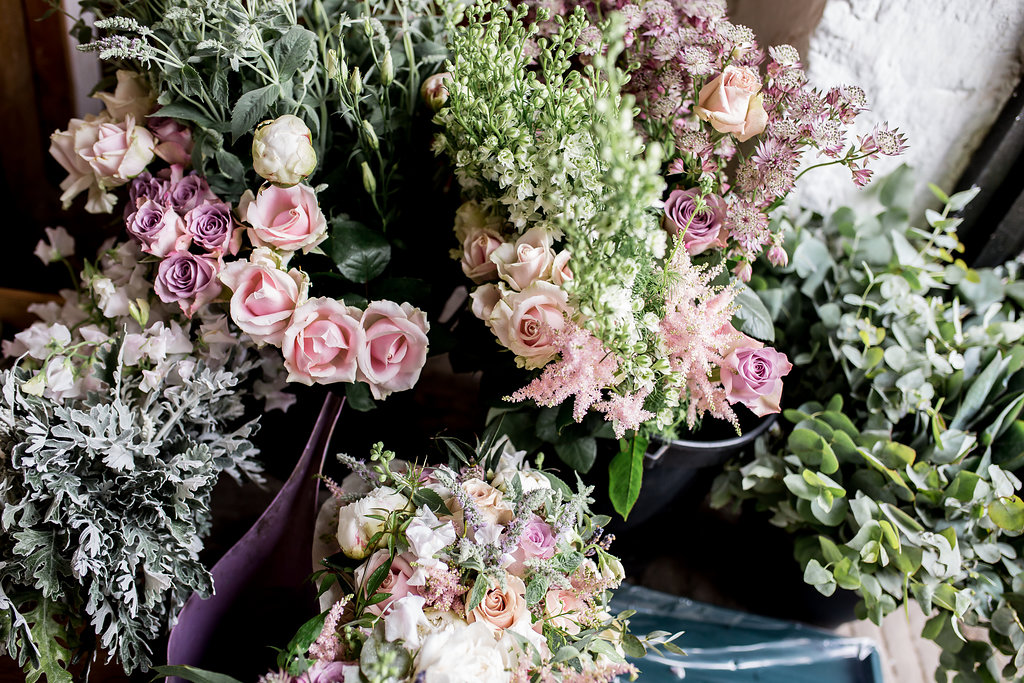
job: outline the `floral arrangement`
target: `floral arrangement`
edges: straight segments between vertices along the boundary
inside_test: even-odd
[[[922,634],[943,647],[937,680],[946,680],[950,671],[966,680],[1018,680],[1024,651],[1018,599],[1024,511],[1018,475],[1024,459],[1022,308],[1024,297],[1018,262],[994,269],[971,270],[956,254],[963,249],[955,233],[960,220],[953,215],[969,202],[978,189],[950,196],[933,187],[945,210],[927,212],[928,229],[913,228],[906,217],[913,177],[905,167],[881,186],[882,213],[875,215],[842,208],[826,220],[810,216],[787,226],[790,267],[758,271],[759,293],[777,317],[780,335],[796,353],[793,390],[800,398],[799,407],[784,411],[783,433],[758,444],[753,460],[729,467],[716,483],[711,504],[719,506],[747,501],[771,514],[771,522],[791,532],[805,580],[827,596],[841,589],[856,592],[863,602],[857,613],[877,623],[912,598],[929,618]]]
[[[476,449],[448,440],[452,466],[422,467],[401,461],[377,443],[368,462],[339,456],[353,471],[340,486],[328,481],[333,494],[320,511],[314,554],[324,613],[305,626],[279,657],[280,671],[266,675],[262,681],[320,680],[371,681],[609,681],[637,670],[625,660],[625,653],[643,656],[645,646],[627,631],[626,614],[611,616],[607,600],[623,576],[621,563],[607,551],[612,538],[600,528],[610,519],[592,514],[588,507],[590,489],[581,484],[576,493],[553,475],[523,462],[524,454],[492,434]],[[648,646],[678,650],[669,634],[659,632],[648,639]]]
[[[212,592],[211,575],[197,556],[210,529],[210,496],[221,474],[260,481],[257,451],[249,439],[259,420],[245,420],[242,399],[246,393],[265,400],[268,408],[286,406],[292,397],[280,393],[283,377],[279,358],[261,353],[232,327],[226,317],[205,306],[190,319],[152,294],[152,270],[135,243],[107,241],[95,262],[86,262],[75,289],[61,291],[63,300],[32,307],[40,320],[2,344],[4,355],[14,359],[14,368],[0,371],[0,498],[3,502],[0,537],[4,560],[0,565],[0,647],[27,669],[27,680],[70,681],[80,662],[88,662],[99,647],[129,671],[149,668],[152,642],[167,628],[184,602],[194,591],[206,596]],[[51,229],[35,251],[45,262],[71,264],[75,241],[62,229]]]
[[[411,144],[417,117],[430,118],[420,87],[444,52],[436,42],[447,8],[435,3],[338,3],[297,5],[273,2],[220,4],[156,1],[143,3],[83,3],[99,17],[83,48],[120,65],[114,93],[97,93],[108,109],[101,115],[72,120],[67,131],[55,132],[51,152],[67,171],[64,202],[88,189],[88,211],[110,211],[117,200],[114,188],[127,185],[126,228],[146,254],[161,260],[154,286],[163,302],[177,302],[188,316],[208,302],[226,303],[233,322],[256,342],[280,348],[290,381],[312,384],[347,383],[351,402],[361,409],[414,385],[427,358],[429,324],[426,311],[407,299],[441,307],[412,267],[384,274],[395,250],[416,248],[423,237],[394,231],[402,204],[393,200],[406,166],[419,165],[416,145]],[[309,184],[319,167],[325,182]],[[160,159],[169,166],[159,171],[152,164]],[[313,280],[320,296],[309,296]]]
[[[779,411],[783,379],[791,367],[786,355],[745,334],[772,341],[771,318],[745,285],[754,261],[765,249],[770,260],[781,263],[787,255],[768,218],[794,186],[802,158],[812,149],[832,163],[847,165],[861,185],[870,177],[869,160],[903,151],[904,137],[882,126],[855,143],[846,144],[847,129],[864,106],[863,93],[853,86],[820,91],[808,86],[795,50],[789,46],[770,48],[764,77],[758,67],[765,59],[750,30],[727,21],[723,2],[671,2],[655,0],[639,3],[584,3],[573,8],[526,2],[511,11],[494,2],[467,11],[467,23],[451,29],[451,52],[435,148],[450,158],[467,201],[456,214],[455,229],[463,271],[476,285],[471,308],[524,368],[543,372],[509,398],[553,407],[573,398],[573,418],[579,423],[591,408],[604,414],[619,438],[632,431],[671,433],[682,420],[692,430],[705,414],[739,425],[734,406],[741,403],[759,416]],[[737,145],[757,137],[759,142],[751,153]]]

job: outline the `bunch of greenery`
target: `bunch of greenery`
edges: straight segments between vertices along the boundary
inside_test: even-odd
[[[914,181],[908,169],[901,169],[881,186],[882,212],[865,216],[843,208],[827,219],[802,220],[788,226],[791,263],[787,269],[764,270],[752,283],[775,317],[781,344],[797,351],[798,381],[786,386],[791,395],[808,399],[798,408],[785,411],[784,433],[759,441],[753,462],[732,466],[715,482],[713,505],[753,501],[758,509],[770,511],[772,523],[792,531],[805,580],[827,596],[839,588],[856,591],[862,599],[858,613],[876,622],[912,597],[930,618],[923,634],[944,647],[938,681],[951,669],[963,680],[995,681],[1016,676],[1024,664],[1024,598],[1019,554],[1023,551],[1024,503],[1016,493],[1022,484],[1015,474],[1024,464],[1024,322],[1020,319],[1024,290],[1016,265],[974,272],[955,256],[962,248],[954,234],[960,219],[950,216],[969,202],[976,190],[949,197],[933,187],[946,209],[927,212],[928,231],[910,227],[905,202]]]

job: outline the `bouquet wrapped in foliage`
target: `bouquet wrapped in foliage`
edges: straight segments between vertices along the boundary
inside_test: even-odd
[[[998,269],[972,270],[955,255],[962,249],[954,231],[961,220],[953,216],[977,193],[977,189],[949,197],[933,187],[946,210],[927,212],[928,230],[910,227],[905,201],[913,178],[906,168],[885,181],[880,194],[884,211],[866,216],[843,207],[826,220],[792,225],[786,242],[793,254],[789,269],[756,275],[759,292],[777,317],[779,330],[795,351],[797,390],[807,401],[785,413],[784,436],[759,443],[754,460],[731,469],[716,482],[713,505],[749,500],[772,514],[771,522],[793,533],[805,580],[827,596],[842,587],[862,597],[861,615],[877,622],[912,598],[930,618],[923,634],[943,647],[941,681],[950,669],[969,680],[1017,680],[1024,665],[1024,635],[1019,597],[1024,509],[1018,475],[1024,460],[1024,348],[1023,291],[1017,262]]]
[[[249,392],[279,406],[280,360],[260,352],[218,312],[202,307],[191,320],[152,294],[152,269],[133,242],[107,242],[95,263],[86,262],[81,281],[62,293],[63,302],[35,306],[40,320],[2,345],[5,356],[16,358],[13,369],[0,371],[0,497],[3,509],[0,538],[4,560],[0,565],[0,627],[3,649],[27,668],[29,680],[71,681],[69,670],[101,647],[130,671],[149,667],[150,641],[160,635],[192,592],[211,593],[211,577],[197,556],[210,527],[210,495],[221,474],[260,481],[256,447],[249,441],[258,420],[245,420],[242,396]],[[70,264],[75,242],[59,228],[35,250],[44,261]]]
[[[630,431],[672,433],[683,420],[691,430],[705,414],[739,425],[733,406],[741,403],[759,416],[779,411],[783,378],[792,367],[785,354],[764,345],[774,338],[770,317],[746,286],[754,260],[764,251],[773,263],[786,260],[781,234],[768,219],[794,186],[802,159],[811,151],[852,169],[856,182],[868,181],[868,160],[903,152],[903,137],[883,126],[856,142],[846,141],[848,127],[864,106],[863,92],[853,86],[821,91],[809,87],[792,46],[769,48],[764,76],[758,67],[767,58],[747,28],[729,23],[722,2],[650,2],[591,2],[560,6],[553,17],[546,3],[527,2],[511,10],[492,2],[468,11],[466,24],[452,29],[445,104],[434,119],[443,127],[434,145],[450,159],[467,202],[457,211],[455,233],[461,247],[452,252],[475,284],[471,308],[524,368],[544,371],[510,398],[553,407],[573,398],[572,417],[579,423],[591,408],[603,414],[620,438]],[[758,136],[753,151],[737,145]]]
[[[313,680],[364,681],[606,681],[636,672],[623,653],[643,655],[644,645],[627,631],[626,613],[615,617],[608,612],[609,593],[623,580],[621,563],[607,551],[611,538],[601,532],[606,519],[589,512],[588,488],[581,485],[575,493],[555,476],[522,462],[525,454],[492,437],[475,450],[450,440],[451,466],[423,467],[400,461],[378,443],[369,463],[341,456],[354,471],[323,506],[317,523],[319,540],[313,550],[324,613],[304,627],[278,660],[282,671],[266,675],[264,681]],[[648,644],[676,649],[669,634],[654,634]]]

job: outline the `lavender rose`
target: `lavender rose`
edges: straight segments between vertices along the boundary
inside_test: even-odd
[[[143,252],[164,258],[173,251],[187,249],[187,236],[185,236],[185,226],[181,217],[171,209],[151,199],[142,198],[138,203],[136,210],[130,214],[126,220],[127,231],[141,246]]]
[[[191,237],[193,242],[209,252],[237,254],[241,241],[241,228],[235,224],[231,214],[231,208],[227,203],[207,201],[185,214],[185,230]]]
[[[785,354],[771,348],[765,348],[761,343],[742,334],[742,340],[725,356],[721,368],[721,380],[730,403],[742,403],[758,416],[780,412],[780,403],[783,386],[782,378],[792,370],[792,365]]]
[[[139,199],[150,199],[159,202],[163,200],[165,194],[169,188],[169,184],[167,180],[153,177],[148,171],[142,173],[132,180],[129,190],[130,205],[126,208],[126,212],[130,213],[137,208]]]
[[[218,199],[210,189],[205,179],[193,171],[185,176],[182,165],[174,164],[170,170],[170,180],[168,192],[168,202],[179,214],[183,215],[200,205],[205,201]]]
[[[207,256],[198,256],[186,251],[175,251],[160,263],[154,288],[159,298],[166,303],[177,302],[186,316],[190,317],[201,307],[217,296],[222,289],[217,277],[219,266],[217,259]]]
[[[697,212],[696,201],[700,194],[698,187],[685,190],[675,190],[671,192],[665,204],[664,228],[674,236],[684,229],[683,238],[684,246],[689,254],[697,255],[713,247],[725,247],[725,241],[720,233],[726,217],[727,206],[724,200],[716,195],[708,195],[703,198],[707,206]]]

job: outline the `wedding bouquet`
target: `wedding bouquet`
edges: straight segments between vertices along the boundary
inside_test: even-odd
[[[250,440],[259,419],[245,420],[244,394],[266,399],[267,408],[286,405],[280,359],[260,352],[222,314],[203,306],[190,319],[152,294],[153,269],[135,243],[109,241],[101,248],[97,262],[87,262],[73,290],[61,291],[62,301],[35,305],[31,310],[41,319],[3,344],[4,355],[15,360],[12,369],[0,370],[0,549],[0,648],[26,668],[27,680],[67,681],[101,649],[130,671],[149,668],[152,641],[165,630],[191,593],[211,594],[211,575],[198,556],[211,523],[210,497],[221,474],[260,481],[257,450]],[[46,262],[62,262],[70,268],[75,243],[64,229],[50,229],[35,251]]]
[[[777,264],[788,260],[780,232],[768,219],[794,186],[803,157],[813,149],[829,164],[846,164],[858,185],[868,181],[870,159],[903,152],[904,137],[882,125],[856,142],[847,142],[848,127],[864,107],[863,92],[851,85],[820,91],[808,86],[795,49],[787,45],[769,48],[764,76],[758,67],[767,59],[749,29],[728,22],[723,1],[650,0],[646,2],[589,2],[576,5],[526,2],[511,9],[493,1],[468,10],[466,23],[451,29],[451,51],[435,148],[449,157],[467,202],[456,212],[455,229],[463,271],[475,284],[471,308],[523,368],[543,371],[509,398],[553,407],[573,398],[572,417],[579,423],[591,409],[601,412],[620,438],[632,431],[671,433],[682,420],[692,430],[705,414],[739,425],[734,405],[743,404],[758,416],[779,411],[783,378],[792,367],[785,354],[764,345],[774,339],[770,315],[744,282],[750,279],[752,262],[767,249],[767,258]],[[739,145],[758,136],[753,150]]]
[[[321,589],[323,614],[305,627],[279,658],[280,672],[268,674],[263,681],[320,680],[351,681],[609,681],[620,675],[636,673],[623,654],[643,655],[644,645],[627,631],[626,613],[614,616],[607,611],[610,592],[623,580],[622,564],[607,551],[611,539],[600,528],[610,519],[589,512],[589,488],[580,484],[576,493],[551,473],[530,467],[506,440],[491,435],[476,451],[450,440],[451,466],[425,467],[398,461],[378,443],[368,463],[344,455],[339,458],[354,470],[340,487],[328,481],[333,494],[320,511],[313,554]],[[669,634],[657,633],[647,643],[677,650]]]

